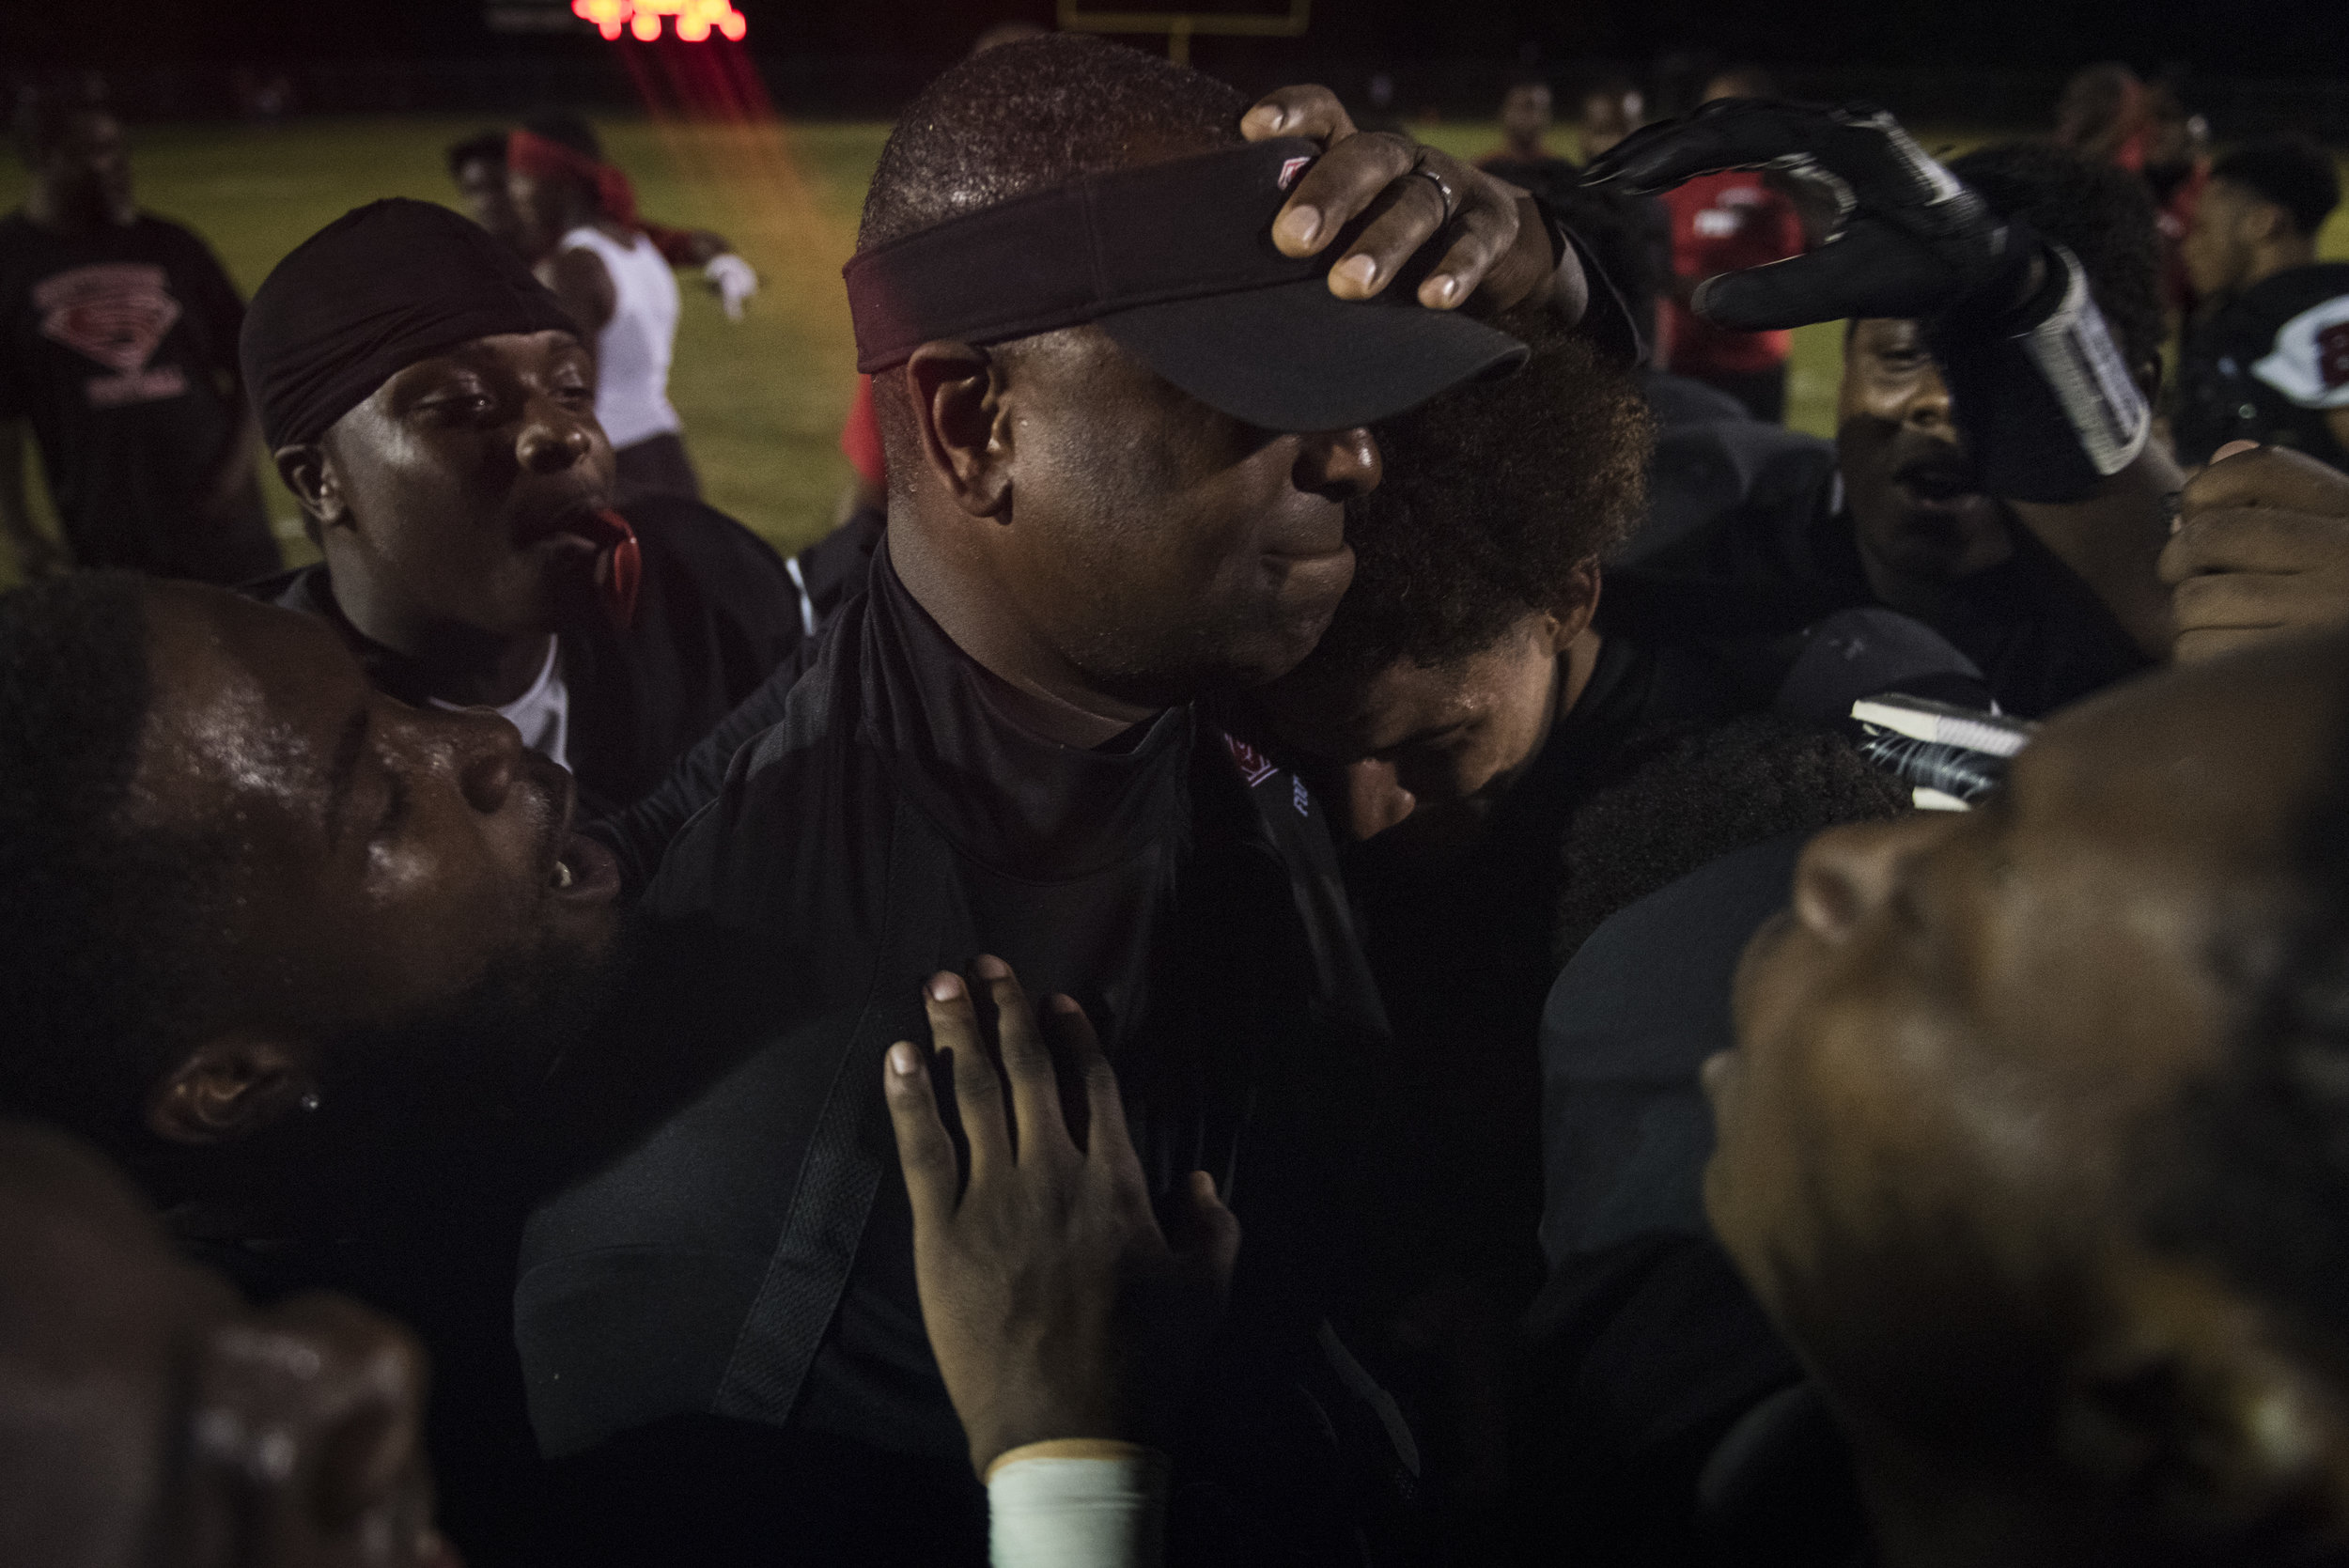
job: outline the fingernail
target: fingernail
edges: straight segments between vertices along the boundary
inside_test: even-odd
[[[900,1077],[910,1078],[916,1072],[917,1059],[914,1048],[909,1042],[898,1042],[891,1047],[887,1054],[888,1065],[894,1074]]]
[[[990,983],[1002,981],[1010,978],[1012,972],[1008,965],[999,957],[991,955],[982,955],[974,961],[973,970],[980,978]]]
[[[1378,271],[1377,262],[1369,256],[1357,255],[1342,261],[1334,271],[1337,275],[1363,288],[1369,287],[1377,279]]]
[[[1318,234],[1321,225],[1321,217],[1316,210],[1309,206],[1292,208],[1281,220],[1279,229],[1281,237],[1295,244],[1310,244]]]
[[[1431,303],[1442,306],[1449,306],[1455,303],[1460,292],[1459,280],[1449,274],[1440,274],[1428,281],[1435,297]]]
[[[1053,1012],[1063,1014],[1076,1014],[1081,1011],[1080,1005],[1073,997],[1064,994],[1055,994],[1048,999],[1048,1005]]]
[[[2215,452],[2211,460],[2214,463],[2223,461],[2232,457],[2260,450],[2260,442],[2239,440],[2224,444]]]
[[[959,977],[950,971],[941,971],[934,975],[928,986],[928,993],[933,1000],[942,1002],[954,1001],[963,994],[963,986]]]

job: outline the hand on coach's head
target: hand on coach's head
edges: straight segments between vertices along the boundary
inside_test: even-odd
[[[314,441],[280,447],[275,456],[281,476],[301,503],[325,555],[336,599],[363,629],[418,626],[511,638],[556,630],[565,611],[589,601],[602,533],[593,520],[609,503],[614,480],[611,447],[595,416],[595,363],[586,347],[572,334],[552,330],[483,337],[404,365]]]
[[[1067,997],[1048,998],[1043,1027],[1008,965],[983,955],[973,968],[995,1010],[995,1040],[986,1038],[963,979],[941,972],[924,990],[937,1060],[951,1081],[969,1158],[966,1172],[941,1120],[924,1051],[908,1041],[891,1048],[884,1084],[914,1219],[914,1257],[925,1326],[980,1476],[1003,1452],[1036,1442],[1093,1437],[1168,1448],[1195,1364],[1221,1315],[1240,1240],[1239,1228],[1203,1171],[1169,1197],[1171,1235],[1161,1232],[1125,1121],[1116,1080],[1081,1010]]]
[[[366,1562],[406,1568],[454,1562],[432,1525],[431,1487],[421,1447],[425,1357],[408,1333],[353,1302],[316,1295],[254,1312],[223,1279],[175,1257],[144,1203],[120,1177],[69,1139],[24,1124],[0,1123],[0,1560],[17,1563],[199,1564],[211,1568]]]
[[[2279,1552],[2343,1541],[2349,1523],[2349,1322],[2333,1283],[2349,1263],[2344,1192],[2339,979],[2348,949],[2349,646],[2339,635],[2279,645],[2147,680],[2082,705],[2049,724],[1983,810],[1826,833],[1805,854],[1792,911],[1756,936],[1735,990],[1738,1048],[1707,1065],[1719,1142],[1705,1181],[1708,1213],[1741,1271],[1845,1414],[1891,1561],[1937,1535],[1945,1560],[2245,1560],[2253,1542]]]
[[[1439,260],[1418,286],[1416,300],[1428,308],[1452,309],[1473,303],[1488,312],[1548,305],[1568,325],[1582,318],[1590,287],[1571,248],[1560,256],[1527,194],[1443,152],[1396,133],[1359,132],[1335,94],[1319,85],[1281,87],[1251,108],[1240,126],[1251,141],[1299,136],[1323,143],[1327,150],[1301,178],[1274,223],[1274,241],[1287,256],[1317,256],[1361,217],[1384,204],[1385,210],[1335,257],[1329,274],[1330,290],[1343,299],[1367,299],[1381,293],[1423,247],[1439,239],[1447,241]],[[1540,91],[1541,123],[1548,124],[1548,93]]]
[[[22,1047],[0,1070],[0,1106],[57,1118],[144,1167],[167,1145],[228,1154],[262,1140],[319,1176],[376,1146],[433,1146],[467,1122],[508,1113],[532,1056],[567,1037],[614,939],[616,877],[608,855],[569,832],[569,776],[522,748],[510,724],[483,711],[414,710],[375,691],[333,631],[316,619],[200,587],[98,576],[43,585],[0,600],[0,701],[10,744],[0,770],[0,833],[9,844],[0,953]]]

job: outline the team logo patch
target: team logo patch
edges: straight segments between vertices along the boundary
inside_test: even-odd
[[[1315,160],[1310,156],[1299,156],[1286,160],[1280,170],[1277,181],[1277,190],[1287,191],[1301,174]]]
[[[1227,734],[1222,738],[1244,779],[1252,788],[1276,772],[1275,765],[1251,745]]]
[[[42,334],[124,376],[141,370],[181,315],[180,307],[166,287],[162,267],[129,263],[89,265],[53,275],[33,290],[34,304],[43,313],[40,327]]]
[[[2326,387],[2332,388],[2349,385],[2349,320],[2326,327],[2315,335],[2319,374]]]

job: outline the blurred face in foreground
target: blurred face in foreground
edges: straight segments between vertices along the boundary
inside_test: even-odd
[[[419,1441],[424,1404],[424,1354],[400,1327],[343,1298],[311,1295],[255,1312],[221,1277],[175,1257],[130,1186],[87,1152],[55,1134],[22,1124],[0,1124],[0,1560],[20,1563],[288,1568],[363,1563],[387,1568],[453,1568],[457,1560],[432,1528],[432,1490]]]
[[[1823,1383],[1852,1434],[1890,1560],[1920,1560],[1937,1530],[1944,1560],[2193,1561],[2267,1529],[2336,1529],[2349,1487],[2341,1381],[2306,1353],[2275,1309],[2205,1263],[2149,1240],[2147,1142],[2225,1062],[2244,1008],[2243,947],[2299,906],[2289,874],[2299,816],[2336,745],[2345,645],[2337,638],[2284,644],[2131,685],[2060,717],[2017,761],[2007,788],[1979,811],[1828,831],[1805,852],[1791,910],[1762,930],[1746,952],[1734,1002],[1738,1047],[1706,1065],[1719,1143],[1705,1178],[1708,1214],[1739,1269]]]

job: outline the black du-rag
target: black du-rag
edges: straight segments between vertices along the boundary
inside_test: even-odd
[[[480,337],[553,330],[578,333],[578,324],[514,252],[469,219],[433,203],[394,197],[354,210],[323,228],[285,257],[259,287],[245,316],[240,346],[245,382],[271,448],[315,442],[342,416],[405,366]]]

